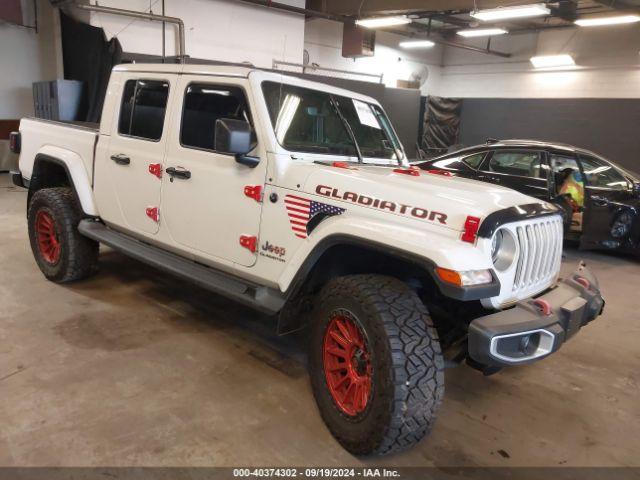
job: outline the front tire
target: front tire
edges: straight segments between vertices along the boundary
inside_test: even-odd
[[[407,449],[420,441],[431,429],[444,393],[444,364],[436,331],[425,307],[416,294],[402,282],[394,278],[378,275],[352,275],[331,280],[322,290],[316,300],[311,326],[310,371],[313,390],[320,412],[331,433],[345,449],[356,455],[385,454]]]
[[[99,243],[81,235],[78,230],[78,225],[82,217],[82,211],[76,200],[72,188],[45,188],[36,192],[31,199],[28,209],[28,227],[31,246],[34,257],[40,269],[48,280],[59,283],[69,282],[85,278],[97,270]]]

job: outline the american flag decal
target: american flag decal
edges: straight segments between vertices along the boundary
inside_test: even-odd
[[[341,214],[346,210],[335,206],[314,201],[307,198],[291,195],[286,195],[284,201],[287,211],[292,229],[296,236],[303,239],[307,239],[307,225],[317,214],[323,214],[331,216]]]

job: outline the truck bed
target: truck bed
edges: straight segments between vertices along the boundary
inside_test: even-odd
[[[20,171],[26,180],[31,180],[35,158],[39,153],[52,155],[57,148],[65,150],[67,155],[72,152],[81,158],[89,178],[93,179],[93,161],[95,144],[99,134],[97,124],[85,122],[71,122],[57,121],[33,118],[26,118],[21,120],[20,127],[22,149],[19,164]]]

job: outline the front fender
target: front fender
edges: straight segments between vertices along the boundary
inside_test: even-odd
[[[95,202],[89,174],[82,159],[78,154],[62,148],[50,145],[45,145],[36,154],[34,165],[34,172],[37,172],[37,166],[38,162],[43,161],[56,163],[62,166],[66,171],[84,213],[88,215],[95,216],[99,215]]]
[[[426,227],[418,221],[390,222],[388,217],[385,221],[374,218],[359,217],[340,215],[325,220],[315,229],[303,244],[298,248],[279,278],[279,286],[282,291],[288,291],[295,280],[305,276],[304,270],[310,269],[326,249],[342,242],[349,243],[359,243],[379,248],[382,252],[390,253],[427,265],[457,270],[492,269],[490,257],[478,246],[462,242],[459,238],[460,232],[442,227]]]

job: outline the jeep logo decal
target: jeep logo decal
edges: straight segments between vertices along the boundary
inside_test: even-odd
[[[421,219],[446,225],[448,216],[442,212],[430,211],[426,209],[379,199],[377,199],[353,192],[341,192],[336,188],[319,184],[316,188],[316,193],[323,196],[354,203],[359,205],[372,207],[378,209],[410,216]]]

